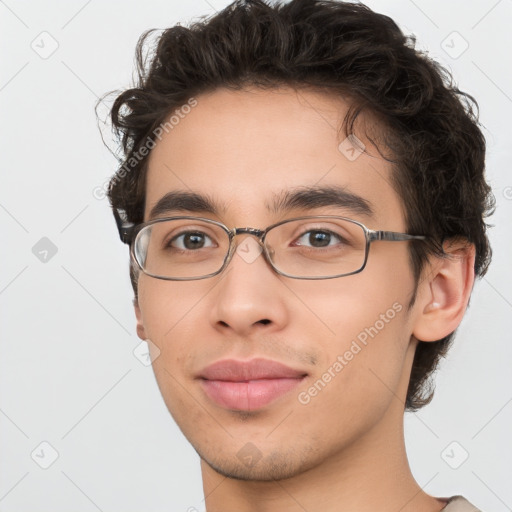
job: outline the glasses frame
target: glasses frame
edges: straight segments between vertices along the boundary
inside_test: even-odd
[[[425,240],[429,237],[421,235],[412,235],[405,233],[391,231],[373,230],[368,228],[362,223],[346,217],[334,215],[314,215],[295,217],[272,224],[263,230],[250,227],[237,227],[230,229],[222,223],[211,219],[194,216],[175,216],[156,219],[136,225],[126,222],[126,217],[122,218],[124,213],[114,210],[121,240],[125,243],[130,245],[130,257],[145,275],[159,279],[171,281],[187,281],[205,279],[220,274],[229,264],[236,250],[235,237],[242,234],[248,234],[256,237],[262,248],[262,253],[266,261],[277,274],[294,279],[315,280],[332,279],[356,274],[362,272],[366,266],[368,260],[371,242],[382,241],[396,242],[418,240]],[[288,274],[278,269],[272,261],[268,248],[265,244],[265,239],[269,231],[283,224],[294,221],[307,219],[336,219],[350,222],[362,228],[365,234],[365,255],[364,260],[360,268],[352,272],[328,276],[296,276]],[[159,223],[179,219],[187,219],[201,221],[216,225],[225,231],[229,238],[229,249],[220,268],[215,272],[202,276],[188,278],[159,276],[146,271],[139,263],[134,253],[135,244],[139,235],[144,228]]]

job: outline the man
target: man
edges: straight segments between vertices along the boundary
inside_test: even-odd
[[[494,203],[484,176],[485,142],[472,109],[473,99],[450,85],[444,70],[416,50],[392,20],[359,4],[297,0],[280,5],[250,0],[235,2],[208,20],[163,31],[148,66],[142,54],[149,32],[138,41],[139,84],[119,95],[110,113],[125,155],[110,184],[109,196],[123,241],[131,245],[131,271],[138,336],[149,344],[156,379],[171,414],[200,457],[207,512],[254,511],[351,511],[452,512],[478,510],[462,496],[433,497],[422,490],[409,470],[403,435],[403,411],[419,409],[432,399],[429,379],[464,315],[476,276],[483,276],[491,259],[484,220]]]

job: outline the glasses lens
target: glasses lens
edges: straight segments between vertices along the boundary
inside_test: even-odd
[[[221,268],[229,249],[229,236],[221,227],[213,223],[194,219],[174,219],[154,223],[143,228],[138,234],[134,242],[134,257],[146,273],[158,277],[184,279],[201,277],[216,272]]]
[[[337,218],[311,218],[295,220],[281,224],[273,228],[267,233],[266,242],[268,253],[277,269],[286,274],[296,277],[308,277],[313,278],[330,277],[357,272],[364,265],[366,250],[366,237],[364,229],[358,224],[350,221]]]

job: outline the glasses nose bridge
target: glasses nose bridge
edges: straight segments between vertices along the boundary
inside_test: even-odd
[[[229,264],[236,250],[236,245],[235,240],[236,236],[243,234],[249,234],[255,236],[258,240],[259,245],[264,249],[265,245],[263,241],[263,238],[266,232],[266,231],[255,228],[248,227],[244,227],[236,228],[229,230],[230,243],[229,246],[228,253],[225,265]]]
[[[249,234],[254,236],[258,238],[260,243],[264,243],[262,239],[265,233],[265,231],[254,228],[249,227],[246,227],[242,228],[233,228],[230,232],[233,239],[238,235],[243,234]]]

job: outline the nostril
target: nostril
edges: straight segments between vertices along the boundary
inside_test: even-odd
[[[264,320],[260,320],[259,323],[265,324],[265,325],[271,322],[269,319],[262,319]]]

